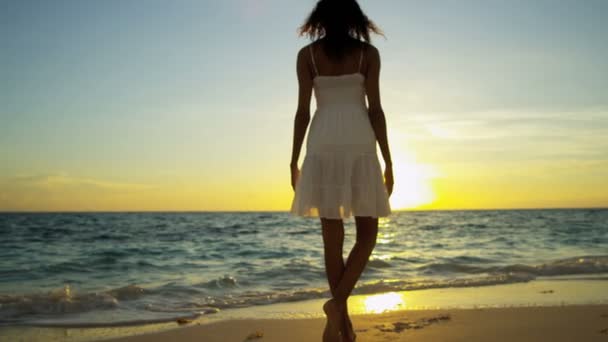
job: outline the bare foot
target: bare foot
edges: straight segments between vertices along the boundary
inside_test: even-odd
[[[327,317],[327,322],[326,329],[328,337],[336,337],[338,338],[330,342],[339,341],[342,334],[341,329],[342,331],[343,314],[339,307],[333,298],[324,303],[323,309]],[[324,331],[324,342],[326,335]]]
[[[345,310],[343,320],[343,322],[344,320],[342,332],[343,330],[344,340],[346,342],[352,342],[356,341],[356,335],[353,328],[352,323],[349,316],[347,312]]]
[[[341,335],[334,330],[336,329],[332,329],[332,327],[328,320],[327,319],[326,324],[323,332],[322,341],[325,342],[342,342],[341,339]]]

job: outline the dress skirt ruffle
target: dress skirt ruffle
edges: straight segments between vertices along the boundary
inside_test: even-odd
[[[295,190],[295,195],[292,202],[290,213],[297,216],[341,219],[356,216],[387,217],[391,214],[388,192],[384,183],[381,167],[376,153],[367,152],[333,151],[325,153],[310,153],[305,156]]]

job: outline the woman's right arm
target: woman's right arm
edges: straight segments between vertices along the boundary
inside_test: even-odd
[[[290,166],[292,177],[291,183],[294,191],[298,173],[298,160],[300,155],[301,149],[307,128],[310,121],[310,107],[312,92],[312,79],[307,61],[308,53],[308,49],[302,48],[297,55],[296,67],[298,82],[298,103],[294,121],[292,152]]]
[[[379,145],[386,166],[385,173],[385,180],[389,194],[391,194],[393,185],[392,162],[387,136],[386,119],[381,104],[379,86],[380,62],[380,56],[378,50],[373,45],[368,45],[366,79],[365,84],[368,101],[368,115]]]

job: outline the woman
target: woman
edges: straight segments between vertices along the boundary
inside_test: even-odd
[[[347,299],[364,269],[375,245],[378,228],[378,217],[390,216],[391,210],[388,199],[393,189],[392,163],[387,140],[385,117],[381,105],[379,90],[380,57],[377,49],[370,44],[370,33],[383,34],[364,14],[355,0],[320,0],[300,29],[300,35],[308,35],[314,41],[299,51],[297,58],[297,74],[299,86],[298,108],[295,118],[291,170],[291,183],[295,193],[290,212],[297,216],[320,217],[324,246],[326,273],[333,297],[322,306],[328,318],[322,341],[354,341],[356,337],[348,314]],[[356,242],[345,264],[342,253],[344,234],[343,219],[354,215],[357,232]],[[311,126],[307,137],[306,154],[300,171],[297,165],[302,144],[309,121]],[[379,145],[385,162],[384,181],[376,150],[376,140]],[[314,87],[317,108],[310,122],[310,99]]]

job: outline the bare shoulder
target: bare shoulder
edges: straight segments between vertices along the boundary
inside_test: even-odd
[[[306,57],[308,48],[306,46],[301,48],[300,48],[297,54],[297,58],[299,61]]]
[[[379,50],[373,45],[371,43],[363,42],[366,56],[371,60],[375,60],[379,59],[380,53],[379,55]]]
[[[298,79],[305,80],[313,77],[312,67],[311,62],[311,54],[310,47],[312,43],[311,43],[302,47],[298,50],[296,64]]]
[[[375,51],[377,52],[378,50],[374,45],[370,43],[365,41],[361,41],[367,52],[368,51]]]
[[[298,58],[304,57],[308,57],[310,54],[310,48],[314,43],[315,42],[310,42],[312,43],[307,44],[299,49],[298,54]]]

